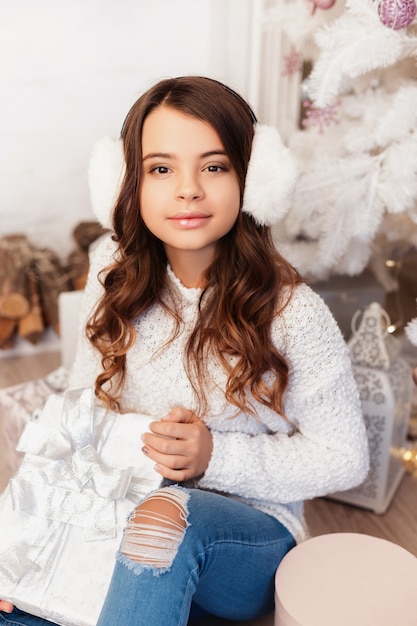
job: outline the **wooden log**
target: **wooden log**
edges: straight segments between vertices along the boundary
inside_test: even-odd
[[[76,225],[73,231],[73,237],[79,248],[86,253],[88,253],[89,248],[92,243],[98,238],[108,231],[101,226],[98,221],[84,221]]]
[[[0,349],[9,349],[13,346],[14,342],[15,332],[17,325],[16,321],[11,319],[5,318],[0,318]]]
[[[89,267],[89,258],[87,253],[81,250],[75,250],[68,256],[68,272],[71,279],[72,288],[75,290],[81,290],[85,288]]]
[[[6,293],[8,292],[0,294],[0,317],[12,320],[18,320],[23,318],[29,313],[30,305],[26,297],[19,293],[15,292]]]
[[[18,335],[33,344],[37,344],[44,333],[45,328],[42,310],[41,308],[38,287],[36,281],[32,278],[29,283],[30,295],[30,301],[31,307],[29,313],[23,318],[18,321]]]
[[[30,247],[26,238],[24,235],[10,235],[3,237],[0,241],[0,317],[13,320],[17,320],[27,315],[30,309],[30,305],[28,297],[28,290],[26,269]]]
[[[39,288],[40,299],[44,317],[45,324],[52,326],[55,332],[59,333],[59,321],[58,298],[61,292],[71,290],[71,283],[67,268],[64,266],[56,253],[49,249],[43,248],[38,248],[34,250],[34,256],[31,262],[31,266],[33,273],[36,277]]]

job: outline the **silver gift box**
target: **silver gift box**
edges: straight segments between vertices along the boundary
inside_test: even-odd
[[[153,462],[141,453],[141,435],[155,418],[134,413],[116,414],[96,405],[92,389],[67,391],[64,395],[54,394],[50,396],[37,422],[28,422],[17,445],[25,455],[17,473],[9,483],[0,501],[0,586],[2,597],[23,610],[65,626],[95,626],[108,588],[126,519],[137,503],[148,493],[160,485],[161,477],[153,469]]]

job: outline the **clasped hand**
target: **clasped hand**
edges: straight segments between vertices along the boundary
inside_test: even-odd
[[[180,482],[201,476],[206,470],[210,460],[213,446],[211,433],[207,427],[192,411],[179,407],[174,407],[167,416],[150,424],[150,431],[142,435],[143,446],[142,451],[155,462],[155,468],[163,477],[173,481]]]

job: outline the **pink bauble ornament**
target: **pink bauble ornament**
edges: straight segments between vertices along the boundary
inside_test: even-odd
[[[315,7],[324,10],[329,9],[333,7],[336,1],[337,0],[312,0]]]
[[[417,13],[417,8],[415,0],[381,0],[378,6],[378,13],[381,23],[389,28],[396,30],[403,28],[411,24],[415,18]]]
[[[324,10],[326,10],[332,8],[336,2],[336,0],[312,0],[313,7],[312,10],[312,14],[314,14],[316,9],[318,8]]]

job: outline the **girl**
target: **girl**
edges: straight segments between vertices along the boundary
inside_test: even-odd
[[[95,251],[83,306],[88,339],[81,340],[71,380],[72,387],[94,384],[97,397],[109,407],[156,415],[149,432],[143,437],[142,452],[151,458],[163,480],[162,487],[139,502],[128,521],[98,626],[184,626],[199,615],[209,614],[232,620],[254,619],[274,610],[274,574],[284,554],[308,535],[303,516],[303,500],[353,487],[365,479],[368,467],[367,440],[347,349],[336,324],[326,306],[274,248],[270,227],[286,212],[295,177],[294,164],[274,129],[257,125],[253,111],[238,94],[217,81],[200,77],[185,77],[160,81],[134,103],[122,128],[124,175],[112,214],[113,235],[104,239]],[[25,615],[9,618],[16,624],[50,624]]]

